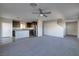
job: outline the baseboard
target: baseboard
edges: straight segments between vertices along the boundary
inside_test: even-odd
[[[66,36],[72,36],[77,37],[77,35],[71,35],[67,34]]]

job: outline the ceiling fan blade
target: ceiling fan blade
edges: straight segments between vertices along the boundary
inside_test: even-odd
[[[43,12],[43,14],[51,14],[51,12]]]
[[[40,12],[32,12],[32,14],[40,14]]]
[[[31,3],[29,4],[33,7],[37,6],[37,4],[35,3]]]
[[[47,15],[43,14],[43,16],[47,17]]]
[[[47,12],[40,8],[39,9],[40,14],[51,14],[50,10],[49,12],[48,10]]]
[[[40,14],[43,14],[43,11],[40,7],[39,10]]]

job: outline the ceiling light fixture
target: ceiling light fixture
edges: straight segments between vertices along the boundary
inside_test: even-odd
[[[43,16],[43,14],[40,14],[40,16]]]

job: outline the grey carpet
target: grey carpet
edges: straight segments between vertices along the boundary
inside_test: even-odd
[[[42,37],[38,37],[30,38],[26,38],[17,40],[14,42],[8,43],[10,44],[1,45],[0,48],[0,55],[3,56],[79,56],[79,39],[78,39],[75,37],[70,37],[60,38],[48,36],[44,36]]]

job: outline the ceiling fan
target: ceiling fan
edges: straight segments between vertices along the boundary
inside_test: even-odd
[[[51,11],[46,11],[45,9],[39,8],[38,7],[38,12],[32,12],[32,14],[39,14],[41,16],[48,17],[47,14],[51,14]],[[36,3],[32,3],[30,4],[32,7],[36,7],[38,5]]]
[[[47,17],[47,14],[51,14],[51,12],[50,11],[46,11],[43,9],[39,8],[38,11],[39,12],[32,12],[32,14],[39,14],[41,16]]]

